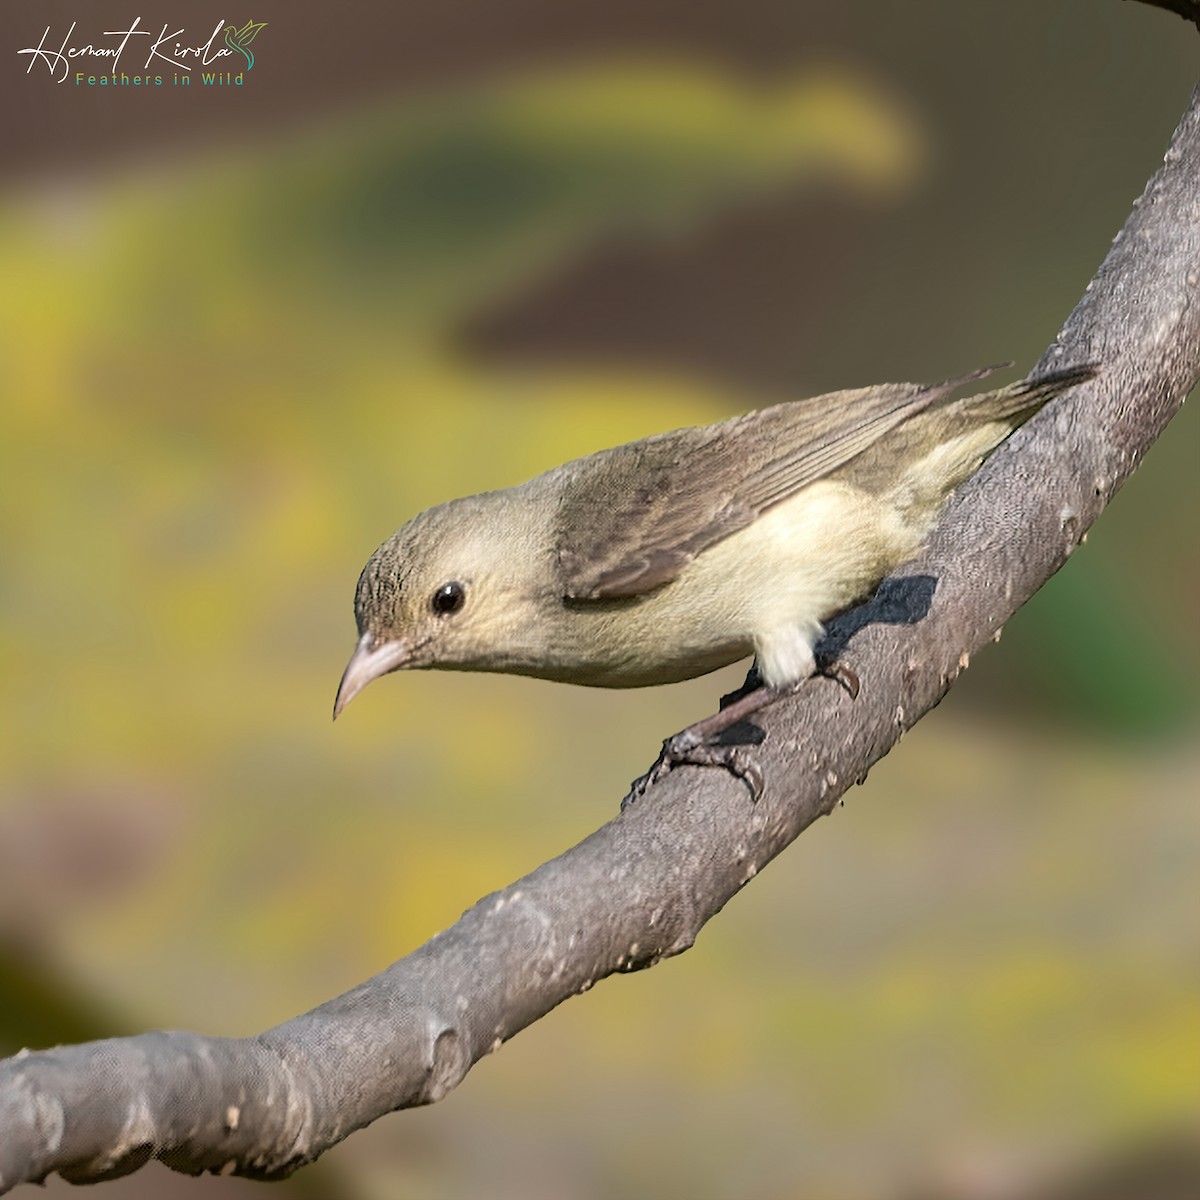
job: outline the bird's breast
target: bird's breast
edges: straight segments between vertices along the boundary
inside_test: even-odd
[[[743,658],[793,630],[811,642],[824,620],[853,602],[914,550],[917,541],[888,504],[851,486],[831,481],[812,485],[698,555],[672,581],[637,596],[603,600],[573,600],[556,597],[535,607],[540,616],[535,628],[515,631],[500,669],[591,686],[636,687],[674,682],[701,675]]]

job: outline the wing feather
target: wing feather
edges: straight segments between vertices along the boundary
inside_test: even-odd
[[[566,598],[588,600],[636,596],[669,582],[703,550],[751,523],[762,513],[844,465],[902,422],[932,406],[965,383],[982,377],[995,368],[989,368],[936,385],[894,384],[838,392],[758,410],[709,426],[685,428],[609,450],[564,465],[551,474],[562,474],[556,534],[558,578]]]

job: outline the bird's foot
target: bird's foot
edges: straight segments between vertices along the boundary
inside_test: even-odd
[[[832,680],[844,687],[852,700],[857,699],[860,689],[860,682],[857,673],[850,667],[839,660],[834,660],[818,664],[815,673]]]
[[[714,766],[724,767],[747,785],[752,801],[757,801],[763,793],[764,785],[761,769],[755,761],[751,745],[704,742],[694,731],[694,725],[665,740],[661,752],[650,770],[633,781],[628,792],[621,804],[621,812],[643,796],[648,788],[666,775],[677,765]]]
[[[748,692],[744,689],[724,698],[718,712],[692,725],[665,741],[660,755],[648,772],[634,781],[622,804],[622,811],[645,793],[647,789],[678,765],[722,766],[745,783],[753,801],[758,801],[764,790],[763,774],[753,755],[753,747],[762,736],[749,742],[734,743],[721,739],[733,727],[779,698],[792,694],[800,687],[800,682],[777,687],[759,686]]]
[[[746,785],[755,803],[765,790],[763,774],[753,754],[753,743],[733,743],[719,739],[738,723],[780,698],[794,694],[806,680],[774,687],[763,685],[753,668],[742,688],[722,698],[719,711],[667,739],[656,761],[646,773],[634,780],[621,805],[622,811],[643,796],[648,789],[678,765],[717,766],[725,768]],[[817,665],[815,673],[834,680],[846,689],[853,701],[859,695],[860,683],[857,673],[845,663],[835,660]]]

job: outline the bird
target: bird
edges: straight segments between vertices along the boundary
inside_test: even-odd
[[[815,649],[829,619],[868,598],[883,579],[916,555],[947,498],[1011,432],[1058,394],[1095,376],[1097,367],[1085,364],[962,398],[957,392],[1000,368],[994,365],[936,384],[894,383],[844,390],[761,408],[718,422],[661,433],[567,462],[518,485],[440,503],[412,518],[376,549],[360,574],[353,602],[359,638],[337,689],[335,719],[368,683],[395,670],[438,669],[511,673],[595,687],[622,688],[665,684],[699,676],[754,654],[757,677],[733,703],[666,740],[656,766],[633,784],[627,802],[680,762],[725,765],[761,794],[761,775],[743,747],[714,742],[721,732],[819,672]],[[857,696],[858,677],[835,663],[833,673]]]

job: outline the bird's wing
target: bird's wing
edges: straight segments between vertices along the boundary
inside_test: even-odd
[[[632,597],[672,581],[700,552],[754,521],[760,514],[845,464],[903,421],[936,403],[963,384],[988,374],[989,368],[936,385],[895,384],[845,391],[762,409],[714,425],[681,429],[589,456],[558,468],[562,483],[556,533],[557,566],[563,595],[574,600]]]

